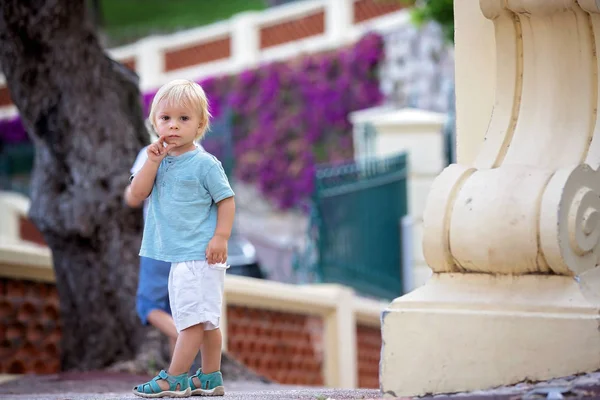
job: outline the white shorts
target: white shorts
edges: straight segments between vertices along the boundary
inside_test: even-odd
[[[228,267],[226,264],[209,264],[205,261],[187,261],[178,263],[172,263],[169,276],[168,288],[171,312],[178,332],[195,325],[203,323],[206,330],[218,329],[222,310],[222,301],[223,297],[225,272]]]

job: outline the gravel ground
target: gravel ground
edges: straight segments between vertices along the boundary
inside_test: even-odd
[[[321,390],[307,389],[289,389],[287,390],[267,390],[228,392],[223,399],[232,400],[252,400],[317,399],[321,400],[330,399],[373,399],[380,395],[378,390],[337,390],[325,389]],[[37,395],[31,396],[25,395],[1,397],[0,398],[10,400],[80,400],[138,400],[141,398],[130,394],[122,393],[89,394],[69,393],[65,393],[61,395]]]
[[[140,399],[130,392],[133,386],[150,378],[145,376],[99,372],[90,373],[69,373],[45,376],[26,376],[0,384],[0,399],[5,400],[135,400]],[[481,391],[445,395],[427,396],[423,399],[450,400],[493,400],[540,399],[548,398],[557,399],[567,398],[600,399],[600,372],[572,376],[538,383],[528,382]],[[348,390],[290,386],[253,381],[226,381],[227,395],[223,398],[232,400],[255,399],[273,400],[278,399],[316,399],[320,400],[333,399],[337,400],[350,399],[381,399],[381,391],[373,389]]]
[[[43,376],[26,375],[18,379],[10,381],[0,385],[0,399],[5,400],[122,400],[141,399],[131,393],[133,387],[150,379],[152,377],[119,373],[95,372],[86,373],[67,373]],[[226,381],[226,387],[227,393],[224,399],[320,399],[324,400],[328,398],[339,399],[371,399],[380,397],[380,390],[346,390],[319,388],[312,388],[275,384],[253,381]]]

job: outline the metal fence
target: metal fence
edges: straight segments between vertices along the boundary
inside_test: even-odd
[[[360,294],[381,298],[393,298],[402,294],[402,249],[401,220],[407,213],[407,154],[401,154],[390,158],[365,160],[357,163],[353,162],[341,165],[325,165],[318,167],[316,175],[316,187],[313,202],[313,211],[311,227],[314,255],[312,271],[319,281],[340,283],[352,287]]]
[[[13,191],[29,195],[29,183],[31,172],[33,167],[35,151],[33,144],[28,141],[23,143],[9,144],[2,144],[0,151],[0,190],[7,191]]]

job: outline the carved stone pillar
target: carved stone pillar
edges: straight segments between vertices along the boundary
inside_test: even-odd
[[[600,1],[590,0],[480,0],[481,12],[494,23],[496,52],[496,97],[485,139],[473,164],[454,164],[445,169],[433,184],[425,210],[424,255],[435,274],[424,287],[394,301],[383,314],[383,349],[380,375],[382,390],[389,395],[417,395],[480,389],[528,380],[540,380],[600,369],[600,163],[599,64],[596,50],[600,43]]]

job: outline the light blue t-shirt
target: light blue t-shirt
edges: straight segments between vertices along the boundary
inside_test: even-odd
[[[139,255],[158,260],[169,262],[200,261],[205,260],[205,250],[215,231],[217,220],[217,203],[234,195],[220,162],[210,154],[197,148],[178,156],[166,156],[160,164],[151,194],[147,200],[148,206],[141,248]]]

